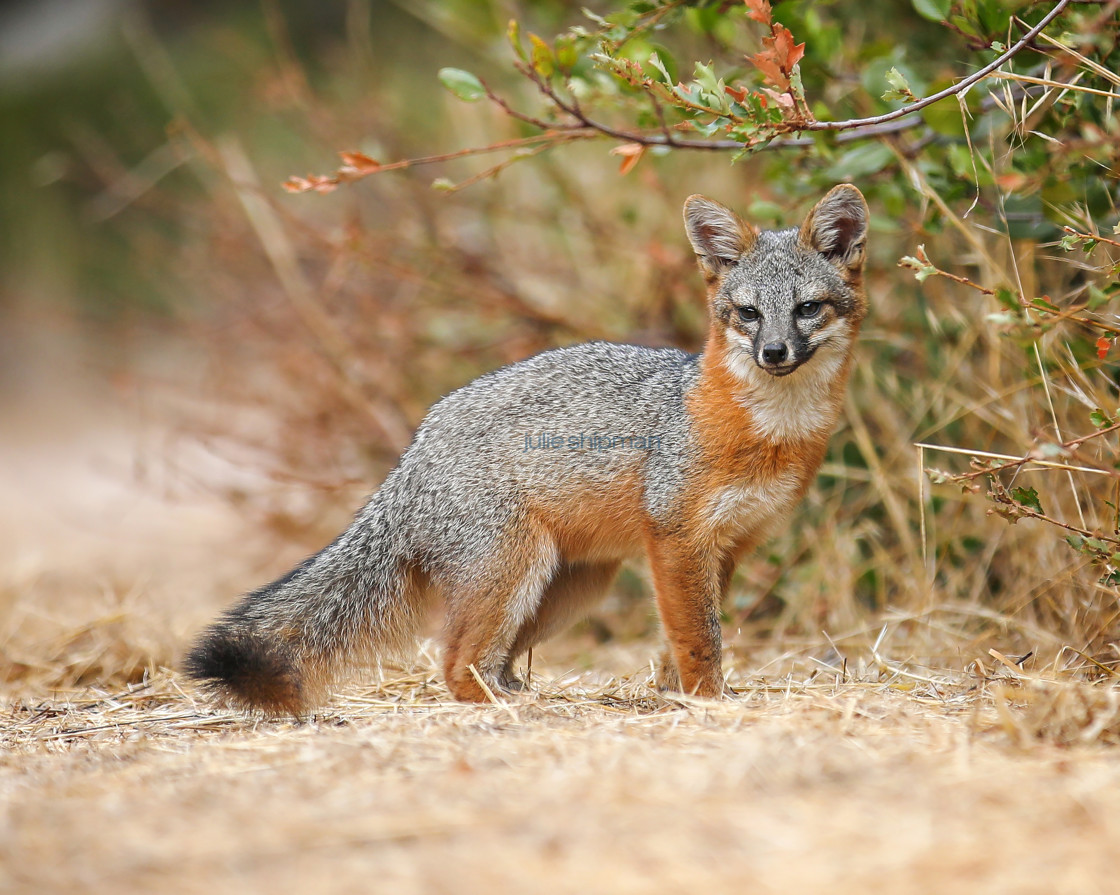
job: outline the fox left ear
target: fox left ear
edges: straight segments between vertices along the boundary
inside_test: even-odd
[[[860,268],[863,263],[867,231],[868,211],[867,205],[860,191],[850,184],[842,184],[835,187],[820,200],[807,216],[800,229],[799,240],[802,245],[818,252],[837,267],[853,270]]]

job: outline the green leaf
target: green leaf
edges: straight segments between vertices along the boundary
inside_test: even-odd
[[[507,32],[507,38],[511,46],[519,58],[524,61],[528,60],[526,54],[521,42],[519,24],[516,20],[511,18],[508,25]]]
[[[912,0],[912,4],[915,10],[923,17],[931,21],[940,22],[946,19],[952,6],[951,0]]]
[[[1092,424],[1099,429],[1105,429],[1115,424],[1115,420],[1099,408],[1090,413],[1089,417]]]
[[[529,36],[532,49],[532,64],[535,71],[544,78],[549,78],[555,72],[555,64],[552,51],[546,42],[533,32]]]
[[[996,300],[1006,309],[1017,312],[1020,310],[1020,304],[1015,294],[1010,290],[1006,288],[997,288],[995,295]]]
[[[697,83],[703,88],[713,93],[719,90],[718,82],[711,63],[706,64],[699,62],[695,62],[695,68],[694,77]]]
[[[915,101],[916,99],[905,76],[895,67],[891,67],[885,74],[885,78],[891,88],[882,94],[882,98],[887,101],[898,100],[909,102]]]
[[[1011,13],[1007,6],[1006,0],[977,0],[977,13],[982,27],[990,34],[1005,34],[1010,24]]]
[[[674,81],[667,68],[662,58],[661,54],[655,51],[650,56],[648,60],[649,65],[655,69],[661,76],[662,82],[670,86],[673,86]]]
[[[560,36],[556,42],[556,62],[559,69],[565,74],[569,74],[575,66],[579,60],[579,51],[573,38],[566,36]]]
[[[836,181],[858,181],[879,172],[895,161],[895,157],[890,147],[882,143],[872,142],[856,147],[841,154],[826,170],[826,177]]]
[[[481,81],[471,73],[457,68],[441,68],[438,73],[438,78],[445,87],[460,100],[474,102],[486,96],[486,91]]]
[[[920,283],[925,281],[928,277],[937,273],[937,268],[933,265],[923,261],[913,256],[905,256],[899,260],[899,265],[911,269],[915,271],[915,278]]]
[[[1018,487],[1010,490],[1010,495],[1018,504],[1042,515],[1044,512],[1039,500],[1039,496],[1036,489]]]

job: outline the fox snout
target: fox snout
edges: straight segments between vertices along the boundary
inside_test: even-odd
[[[784,341],[772,341],[764,344],[759,355],[758,364],[763,370],[775,376],[783,376],[792,372],[801,364],[802,360],[790,357],[791,353],[789,345]]]
[[[801,351],[784,339],[761,341],[761,347],[756,353],[755,359],[758,366],[767,373],[773,376],[784,376],[793,372],[810,358],[811,352]]]
[[[789,352],[788,345],[784,342],[771,342],[764,345],[761,353],[763,365],[778,365],[783,363],[787,359]]]

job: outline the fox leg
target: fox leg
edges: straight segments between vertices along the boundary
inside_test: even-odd
[[[557,550],[551,538],[544,531],[519,531],[517,543],[507,544],[487,557],[485,568],[471,574],[469,581],[453,580],[448,588],[448,606],[443,659],[445,678],[453,696],[460,701],[479,702],[488,698],[474,673],[494,692],[507,692],[521,683],[509,675],[510,656],[517,634],[536,611],[558,564]]]
[[[507,679],[517,681],[512,672],[513,661],[529,649],[550,637],[578,619],[595,603],[600,600],[616,575],[621,564],[618,560],[598,563],[583,562],[562,564],[548,585],[534,613],[523,623],[514,640],[510,653],[506,670]]]
[[[722,645],[719,614],[721,599],[735,562],[715,561],[695,545],[675,539],[653,539],[649,542],[649,558],[654,581],[658,609],[667,643],[657,671],[658,687],[709,698],[717,698],[723,694],[724,682],[721,665]]]
[[[663,646],[658,658],[655,669],[655,683],[658,689],[663,691],[682,692],[682,686],[672,647],[666,642]],[[721,608],[725,602],[731,579],[740,557],[747,548],[747,543],[738,546],[722,559],[719,567],[718,588],[719,604]]]

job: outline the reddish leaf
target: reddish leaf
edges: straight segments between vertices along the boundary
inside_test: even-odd
[[[624,175],[634,168],[641,159],[644,154],[646,148],[644,145],[636,143],[627,143],[612,148],[609,152],[613,155],[617,155],[622,156],[619,171],[620,175]]]
[[[1102,336],[1098,338],[1096,345],[1098,359],[1104,359],[1106,356],[1112,344],[1113,340],[1108,337]]]
[[[1028,178],[1025,174],[1018,172],[1012,171],[997,176],[995,179],[998,186],[1003,190],[1010,192],[1017,190],[1024,186],[1028,182]]]
[[[310,188],[319,193],[328,193],[334,191],[338,186],[338,182],[333,178],[321,175],[311,175],[308,179],[310,183]]]
[[[763,88],[759,98],[764,108],[767,107],[767,97],[778,107],[783,109],[794,110],[794,103],[792,97],[787,93],[779,93],[769,88]]]
[[[805,43],[795,44],[792,33],[781,24],[776,24],[772,26],[773,36],[772,40],[777,60],[784,72],[789,73],[804,55]],[[764,39],[764,45],[768,42]]]
[[[782,92],[789,90],[790,86],[789,77],[797,63],[804,55],[805,43],[795,44],[791,32],[781,24],[773,23],[771,27],[771,35],[763,38],[763,50],[750,58],[768,82]]]
[[[725,93],[735,101],[741,104],[745,102],[748,95],[750,95],[750,91],[746,88],[738,88],[727,85],[725,87]]]
[[[376,171],[381,167],[380,163],[360,152],[350,152],[344,151],[339,153],[344,165],[344,170],[349,169],[346,173],[355,173],[360,175],[364,175],[372,173]]]
[[[773,48],[769,48],[750,57],[751,61],[762,73],[766,81],[782,91],[788,90],[790,84],[789,79],[783,71],[779,62],[774,56]],[[764,42],[771,41],[768,37]]]
[[[772,15],[769,0],[743,0],[748,9],[748,16],[753,20],[761,23],[765,25],[770,25]]]

